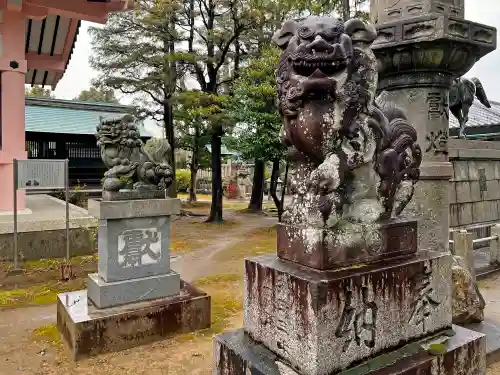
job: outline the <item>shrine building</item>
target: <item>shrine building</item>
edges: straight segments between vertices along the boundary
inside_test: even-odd
[[[28,159],[69,159],[69,182],[72,187],[76,185],[97,188],[101,186],[101,180],[106,169],[101,157],[95,134],[97,125],[101,119],[115,119],[134,112],[134,107],[120,104],[32,97],[27,97],[25,109],[26,149]],[[141,121],[136,121],[143,143],[152,136],[145,130],[144,125]]]

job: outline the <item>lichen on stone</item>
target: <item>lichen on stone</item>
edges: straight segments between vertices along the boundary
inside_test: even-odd
[[[304,19],[287,21],[273,37],[274,42],[283,50],[277,71],[278,105],[283,120],[282,137],[288,147],[293,166],[291,176],[292,200],[282,216],[282,223],[300,228],[289,233],[289,237],[300,240],[306,247],[308,252],[323,244],[324,238],[311,228],[329,230],[336,235],[330,239],[352,248],[364,243],[375,243],[381,239],[369,234],[377,229],[373,224],[399,214],[412,197],[415,184],[419,177],[421,154],[415,130],[408,122],[404,112],[387,101],[384,96],[375,101],[377,78],[377,61],[370,47],[376,36],[375,28],[355,19],[344,22],[335,18],[310,16]]]
[[[485,302],[477,285],[467,267],[463,258],[462,257],[454,256],[452,266],[452,282],[453,288],[452,297],[453,319],[453,324],[465,324],[482,322],[484,319],[484,314]]]

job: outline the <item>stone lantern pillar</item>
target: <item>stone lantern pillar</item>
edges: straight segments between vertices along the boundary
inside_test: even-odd
[[[454,79],[468,72],[478,60],[496,48],[496,29],[491,27],[464,20],[464,0],[371,0],[371,21],[377,25],[378,36],[372,47],[377,57],[379,66],[379,92],[383,94],[379,99],[390,101],[405,109],[409,120],[416,129],[423,156],[420,179],[413,199],[406,211],[408,216],[419,217],[419,249],[447,251],[449,238],[449,181],[453,173],[453,169],[448,157],[448,121],[449,117],[448,98],[450,88]]]

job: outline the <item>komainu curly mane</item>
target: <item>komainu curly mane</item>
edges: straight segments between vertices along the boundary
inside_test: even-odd
[[[120,119],[104,120],[97,126],[97,144],[100,148],[102,160],[108,169],[104,176],[103,189],[116,192],[122,189],[130,182],[134,183],[134,189],[164,190],[172,183],[172,169],[168,162],[168,157],[170,150],[170,146],[167,140],[163,139],[152,138],[143,144],[139,132],[132,116],[126,115]]]
[[[308,17],[304,19],[288,21],[272,38],[282,50],[276,75],[278,90],[278,107],[283,120],[282,136],[295,166],[292,178],[293,200],[282,217],[285,224],[305,224],[317,226],[331,226],[343,219],[352,222],[374,221],[397,215],[403,210],[413,195],[414,185],[418,179],[421,154],[415,130],[408,122],[404,112],[381,99],[375,104],[377,77],[376,59],[370,47],[376,36],[375,28],[355,19],[344,22],[339,19],[324,17]]]

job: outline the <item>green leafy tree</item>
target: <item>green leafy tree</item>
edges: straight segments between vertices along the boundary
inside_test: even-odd
[[[285,148],[280,139],[279,134],[281,126],[281,121],[276,104],[276,94],[275,71],[280,51],[274,47],[262,50],[260,57],[249,60],[247,65],[239,71],[239,77],[233,84],[233,93],[228,110],[229,114],[237,124],[232,136],[227,140],[230,146],[240,152],[243,158],[249,160],[255,159],[254,179],[251,200],[248,209],[257,210],[262,210],[262,187],[266,162],[273,162],[273,169],[279,169],[280,161],[284,159]],[[273,179],[278,179],[276,170],[272,175]]]
[[[212,94],[205,93],[198,90],[179,92],[177,95],[177,102],[174,112],[178,147],[182,149],[190,152],[191,156],[187,163],[190,170],[190,183],[188,191],[189,195],[188,202],[195,202],[197,199],[196,194],[197,174],[199,170],[210,167],[211,163],[211,155],[207,150],[206,146],[210,144],[211,136],[211,132],[214,127],[213,123],[216,122],[220,125],[223,118],[223,111],[221,106],[224,102],[226,98]]]
[[[320,2],[309,0],[281,0],[263,1],[254,0],[253,7],[259,11],[257,25],[254,30],[240,37],[238,46],[241,53],[240,65],[245,66],[247,59],[260,56],[263,50],[269,48],[272,43],[271,38],[274,33],[287,19],[305,17],[309,15],[327,15],[331,14],[357,16],[363,15],[359,12],[366,0],[357,0],[353,1],[341,0],[335,0],[327,2]],[[250,203],[250,208],[256,210],[262,207],[264,183],[263,182],[264,164],[261,159],[256,158],[252,192]],[[275,177],[279,173],[274,163]],[[274,76],[274,72],[270,76]]]
[[[31,87],[25,87],[25,96],[28,97],[50,98],[55,98],[55,95],[54,95],[52,90],[43,88],[44,87],[38,86],[35,86]]]
[[[164,124],[166,137],[171,146],[170,163],[175,170],[175,147],[172,98],[176,90],[179,77],[177,67],[176,43],[181,42],[176,23],[178,13],[182,8],[182,3],[172,0],[135,0],[135,11],[111,14],[107,23],[104,27],[91,27],[89,31],[92,38],[93,55],[90,60],[91,66],[100,72],[97,81],[101,87],[119,91],[134,97],[136,106],[140,108],[139,117],[150,117]],[[174,182],[169,191],[169,196],[177,196]]]
[[[94,85],[90,85],[92,86],[87,90],[83,90],[75,99],[76,100],[92,102],[116,103],[119,103],[118,99],[116,98],[113,90],[108,89],[104,88],[100,88]]]
[[[220,97],[228,94],[229,83],[234,79],[234,72],[239,69],[240,58],[243,53],[240,49],[240,39],[254,30],[258,23],[259,15],[259,10],[254,7],[254,0],[237,1],[233,0],[187,0],[178,19],[178,26],[181,31],[186,43],[180,65],[182,70],[193,78],[200,91],[215,97]],[[221,163],[221,155],[222,139],[229,124],[221,118],[210,122],[210,135],[212,174],[212,203],[208,222],[221,222],[223,218],[223,210],[222,201],[223,195]]]

